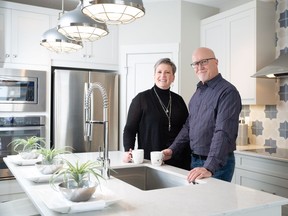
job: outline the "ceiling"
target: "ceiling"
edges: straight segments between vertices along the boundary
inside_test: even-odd
[[[61,10],[62,6],[62,1],[60,0],[3,0],[6,1],[25,4],[50,8],[57,9]],[[186,0],[186,1],[199,4],[205,5],[213,7],[220,8],[227,3],[231,2],[231,0]],[[79,0],[64,0],[64,10],[69,11],[75,9],[75,8],[78,4]],[[146,3],[156,1],[154,0],[143,0],[144,5],[146,1]],[[240,1],[238,0],[232,0],[235,1]]]
[[[55,9],[62,10],[62,0],[3,0],[5,1],[19,3],[37,6]],[[238,5],[252,0],[183,0],[185,1],[194,3],[213,7],[221,9],[221,8],[225,8],[225,6],[230,4]],[[75,9],[79,2],[79,0],[64,0],[64,9],[65,11],[69,11]],[[154,0],[143,0],[144,5],[145,7],[145,3],[156,1]],[[274,0],[261,0],[264,1],[276,1]],[[168,0],[157,0],[158,1],[170,1]]]
[[[3,0],[5,1],[19,3],[31,5],[43,7],[55,9],[57,9],[61,10],[62,8],[62,1],[60,0]],[[64,9],[67,11],[73,10],[78,4],[79,0],[64,0]]]

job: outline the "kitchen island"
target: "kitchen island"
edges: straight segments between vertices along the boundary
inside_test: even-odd
[[[109,215],[125,216],[170,215],[199,215],[203,216],[208,215],[241,215],[246,216],[259,215],[263,216],[267,215],[281,215],[281,206],[288,203],[288,199],[230,183],[211,178],[205,179],[198,181],[199,184],[186,184],[182,186],[151,190],[142,190],[116,178],[113,177],[113,172],[111,172],[111,177],[108,181],[101,180],[101,186],[107,188],[117,196],[117,201],[113,204],[101,210],[77,213],[77,215]],[[4,160],[18,182],[41,215],[46,216],[64,215],[48,208],[41,195],[45,190],[47,198],[55,193],[47,182],[41,183],[35,183],[30,179],[31,175],[35,174],[35,166],[19,166],[15,164],[7,156]],[[158,167],[153,167],[148,160],[139,165],[123,163],[122,160],[123,153],[118,151],[109,152],[112,170],[125,167],[130,168],[140,166],[146,166],[183,178],[184,183],[188,171],[165,165]],[[99,156],[98,153],[78,153],[76,159],[81,161],[94,160]],[[67,155],[67,160],[75,160],[75,155]]]

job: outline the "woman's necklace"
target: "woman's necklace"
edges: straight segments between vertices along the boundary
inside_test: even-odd
[[[169,90],[169,101],[167,106],[167,108],[164,104],[157,93],[155,89],[155,86],[153,89],[157,97],[160,104],[168,119],[168,131],[172,130],[171,129],[171,116],[172,102],[171,93]]]

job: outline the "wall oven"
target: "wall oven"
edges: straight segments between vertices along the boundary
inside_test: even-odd
[[[9,112],[15,111],[18,112],[40,112],[46,110],[46,102],[45,98],[46,90],[46,71],[26,70],[12,69],[0,68],[0,111]]]
[[[15,179],[11,173],[3,160],[5,156],[17,154],[18,153],[14,151],[12,146],[8,144],[15,139],[21,138],[25,139],[32,136],[36,136],[45,137],[45,116],[30,116],[14,117],[0,116],[0,180],[6,180]]]

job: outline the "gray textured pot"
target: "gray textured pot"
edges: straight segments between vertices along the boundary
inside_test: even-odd
[[[98,183],[96,182],[88,181],[88,180],[83,183],[83,187],[79,188],[77,186],[76,182],[72,180],[71,180],[67,182],[63,182],[58,185],[60,191],[66,199],[67,199],[74,202],[79,202],[88,201],[96,190]]]

